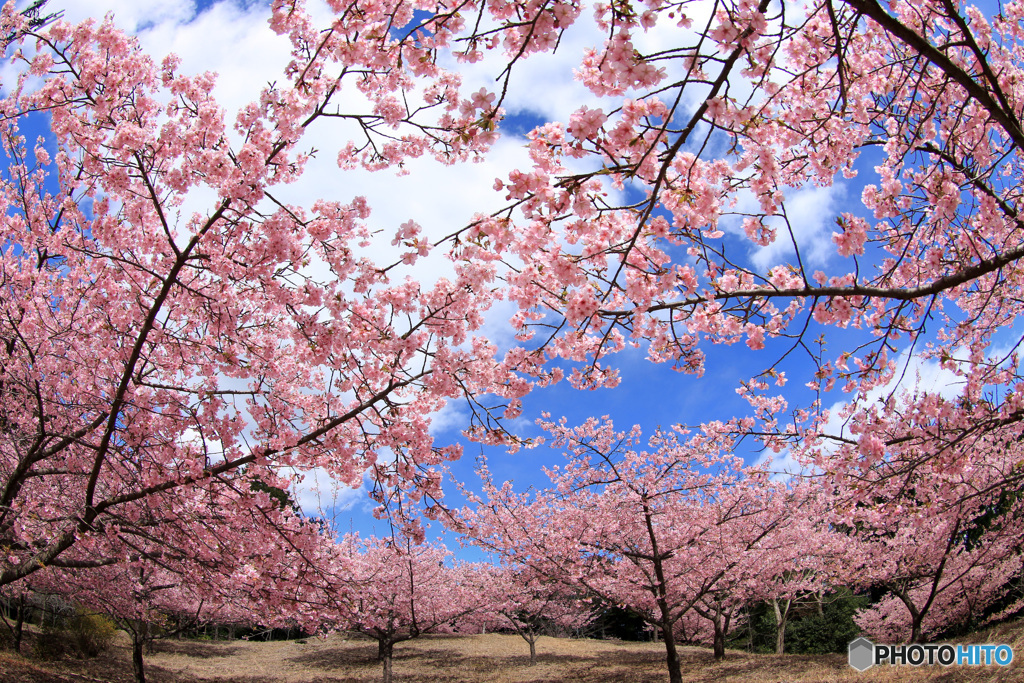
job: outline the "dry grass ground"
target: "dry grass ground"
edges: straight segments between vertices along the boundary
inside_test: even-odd
[[[544,638],[538,642],[538,665],[529,667],[527,644],[516,635],[491,634],[472,636],[432,636],[396,646],[395,679],[401,683],[660,683],[667,681],[664,665],[664,650],[662,644]],[[374,641],[335,635],[326,639],[274,642],[247,642],[169,641],[156,643],[156,651],[147,658],[150,683],[373,683],[381,679]],[[965,682],[970,681],[1024,681],[1024,627],[977,635],[976,642],[1009,642],[1020,660],[1008,668],[879,667],[860,674],[847,666],[845,656],[754,655],[730,650],[724,662],[715,664],[708,648],[681,647],[684,680],[693,683],[731,682],[785,683],[843,681],[862,683],[895,683],[899,681]],[[132,678],[127,639],[121,633],[113,648],[96,659],[85,661],[40,662],[0,651],[0,683],[130,683]]]

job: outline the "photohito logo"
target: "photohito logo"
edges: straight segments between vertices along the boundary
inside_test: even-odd
[[[915,666],[939,664],[943,666],[959,665],[974,666],[985,666],[990,665],[1007,666],[1013,662],[1013,648],[1005,644],[963,645],[939,644],[877,645],[863,637],[849,643],[848,660],[850,666],[862,672],[876,665],[888,664],[892,665],[907,664]]]

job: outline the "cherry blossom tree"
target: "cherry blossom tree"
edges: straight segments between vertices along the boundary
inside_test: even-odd
[[[186,511],[175,505],[184,498],[178,494],[165,501],[159,496],[145,500],[150,506],[148,516],[121,525],[116,515],[105,529],[106,535],[81,541],[93,556],[108,558],[102,565],[46,567],[30,575],[33,590],[60,597],[78,606],[109,616],[131,636],[133,670],[137,683],[145,683],[144,651],[156,637],[167,637],[203,623],[220,622],[275,624],[291,615],[280,607],[289,600],[314,561],[334,542],[321,527],[297,515],[290,506],[258,489],[234,493],[240,501],[227,500],[230,489],[220,488],[218,497],[192,503]],[[20,588],[26,581],[11,585]]]
[[[109,22],[36,26],[7,3],[0,18],[18,74],[1,103],[0,142],[9,161],[0,179],[4,224],[0,270],[0,586],[18,581],[43,567],[105,565],[119,554],[99,547],[146,517],[153,501],[179,511],[221,489],[248,491],[255,481],[288,488],[287,471],[322,467],[340,482],[357,487],[369,470],[427,496],[440,496],[435,466],[460,454],[457,445],[436,445],[429,434],[430,416],[452,399],[467,399],[480,420],[466,426],[480,438],[504,439],[492,412],[530,387],[516,372],[526,360],[497,358],[495,347],[474,335],[494,297],[493,266],[462,262],[431,285],[404,278],[401,270],[431,250],[413,217],[396,230],[397,253],[375,262],[366,201],[356,196],[294,207],[279,198],[281,187],[298,179],[310,154],[302,139],[312,124],[339,119],[356,124],[354,137],[341,143],[342,157],[375,169],[400,167],[403,159],[427,154],[452,164],[481,154],[493,138],[488,98],[463,99],[454,76],[436,65],[430,43],[443,44],[443,17],[432,37],[388,31],[409,24],[413,7],[399,3],[344,18],[328,33],[319,33],[301,7],[277,2],[272,26],[291,41],[294,56],[285,74],[231,121],[211,96],[213,74],[181,75],[174,57],[155,62]],[[251,499],[243,495],[226,502],[221,517],[242,514]],[[366,102],[339,99],[351,81]],[[414,80],[425,105],[408,104]]]
[[[23,582],[15,587],[6,587],[0,594],[4,604],[4,612],[0,617],[9,634],[9,642],[14,651],[20,653],[25,632],[24,628],[26,621],[30,619],[33,609],[30,600],[33,591],[29,582]],[[8,621],[9,617],[14,622]]]
[[[959,377],[972,408],[944,425],[965,435],[1021,420],[1017,346],[1021,336],[1011,330],[1020,309],[1020,150],[1021,9],[1012,2],[992,14],[967,3],[857,0],[824,0],[797,5],[741,0],[705,4],[688,2],[599,3],[591,11],[607,39],[585,51],[577,71],[593,99],[565,119],[540,125],[529,134],[532,166],[512,171],[497,183],[511,201],[506,211],[482,218],[462,236],[467,259],[487,245],[513,266],[510,296],[522,306],[514,320],[521,337],[574,364],[571,380],[581,386],[615,385],[619,377],[608,356],[626,347],[642,347],[650,359],[701,375],[708,342],[778,350],[764,360],[764,371],[741,386],[759,421],[736,418],[735,431],[755,431],[776,450],[829,427],[821,395],[836,388],[847,392],[861,458],[878,458],[884,446],[872,425],[871,391],[898,380],[917,361],[932,361]],[[517,12],[468,3],[480,18],[466,40],[466,60],[483,60],[503,48],[504,77],[530,53],[557,49],[585,8],[568,3],[523,7]],[[801,208],[800,198],[813,189],[837,193],[862,182],[861,206]],[[819,394],[800,405],[776,393],[796,371]],[[986,387],[999,386],[998,400],[980,401]]]
[[[1021,22],[1024,5],[1010,1],[993,14],[946,0],[820,0],[798,5],[751,0],[611,2],[587,8],[607,37],[580,56],[579,78],[595,98],[562,121],[548,121],[529,132],[530,167],[511,170],[494,184],[507,199],[439,242],[428,241],[414,216],[391,232],[395,254],[375,255],[367,202],[350,196],[299,206],[284,201],[283,186],[300,178],[311,154],[308,129],[337,123],[341,166],[401,170],[406,160],[428,155],[445,164],[479,158],[495,138],[516,69],[533,54],[558,50],[585,8],[571,2],[328,2],[333,20],[319,27],[299,0],[277,0],[270,25],[293,46],[287,71],[230,121],[210,95],[213,75],[182,76],[173,57],[156,63],[108,22],[39,26],[6,4],[0,29],[18,71],[0,105],[0,140],[9,163],[0,180],[5,231],[0,256],[0,587],[42,570],[112,566],[145,533],[158,505],[181,542],[240,516],[253,506],[253,482],[288,488],[282,471],[320,467],[353,487],[372,471],[381,493],[406,488],[414,498],[440,496],[438,466],[461,451],[430,438],[430,417],[450,400],[466,400],[474,417],[466,433],[491,444],[515,443],[497,420],[516,415],[530,386],[560,379],[564,359],[576,387],[612,386],[619,380],[609,356],[630,346],[695,375],[704,372],[708,342],[770,349],[762,372],[738,387],[754,412],[709,426],[682,446],[670,432],[657,433],[650,453],[598,423],[554,432],[575,457],[534,500],[491,486],[491,503],[466,518],[480,538],[544,573],[646,614],[665,634],[670,674],[679,679],[671,627],[694,609],[717,615],[715,643],[737,601],[750,597],[757,555],[773,550],[783,489],[732,461],[730,435],[754,434],[775,451],[788,447],[853,493],[849,515],[907,508],[911,524],[932,521],[944,553],[926,559],[932,587],[911,581],[902,588],[915,639],[939,600],[973,584],[975,558],[1000,556],[1001,527],[992,527],[972,550],[963,536],[1002,492],[1019,486],[1022,409],[1016,318],[1021,306]],[[861,207],[825,208],[836,228],[804,225],[797,197],[810,188],[833,188],[861,176]],[[958,380],[957,397],[920,390],[904,401],[892,391],[916,361],[935,363]],[[501,295],[519,307],[512,320],[521,344],[503,354],[480,334],[484,315]],[[499,87],[465,96],[452,61],[492,67]],[[452,271],[431,283],[402,278],[424,255],[447,249]],[[778,394],[796,373],[814,394],[802,404]],[[301,562],[294,589],[324,570]],[[824,398],[838,388],[845,406],[828,412]],[[901,537],[884,516],[862,522]],[[629,526],[611,515],[616,506],[633,511]]]
[[[732,444],[719,425],[708,425],[703,432],[691,435],[681,428],[658,432],[649,439],[650,450],[639,450],[640,431],[616,432],[611,422],[592,419],[577,428],[547,422],[555,446],[567,448],[568,464],[549,470],[552,487],[529,494],[516,493],[509,482],[499,486],[485,480],[485,496],[460,514],[460,528],[485,548],[492,549],[515,564],[633,612],[661,631],[665,639],[667,668],[672,681],[682,680],[676,643],[678,626],[685,617],[692,633],[700,616],[708,621],[716,659],[722,658],[730,621],[747,601],[801,589],[794,584],[785,589],[775,587],[776,578],[801,569],[801,562],[823,553],[822,536],[813,533],[814,508],[803,508],[801,498],[728,452]]]
[[[452,563],[451,553],[438,543],[414,544],[410,538],[399,534],[394,537],[362,539],[356,535],[348,535],[339,541],[333,551],[335,559],[332,569],[323,563],[317,577],[320,583],[305,593],[306,609],[311,611],[321,630],[347,630],[359,632],[377,641],[384,683],[391,683],[393,678],[392,665],[395,645],[428,633],[450,633],[473,624],[472,614],[487,607],[483,599],[484,573],[468,563]]]
[[[850,581],[885,588],[889,595],[860,614],[856,622],[870,634],[893,641],[921,642],[951,627],[985,620],[994,604],[1005,597],[1011,581],[1024,567],[1020,549],[1024,543],[1023,504],[1018,487],[1005,485],[1016,476],[1020,461],[1020,441],[1015,437],[1008,442],[987,431],[983,437],[969,442],[972,453],[962,455],[960,467],[935,467],[932,461],[914,467],[911,475],[906,474],[906,460],[929,460],[932,454],[895,449],[890,458],[859,475],[848,489],[837,489],[834,518],[837,527],[846,529],[856,545]],[[938,442],[934,448],[948,447]]]
[[[202,586],[199,576],[185,576],[173,571],[166,571],[156,562],[137,562],[130,565],[112,566],[82,570],[66,570],[54,574],[49,582],[52,589],[58,589],[61,595],[72,596],[77,603],[112,618],[119,628],[127,632],[131,639],[132,669],[136,683],[146,683],[145,652],[155,638],[172,634],[187,624],[194,624],[228,610],[228,603],[196,597]],[[171,613],[188,614],[189,619],[172,626],[168,620]]]
[[[812,604],[821,615],[824,593],[835,586],[827,581],[827,575],[841,575],[845,576],[845,572],[839,572],[837,565],[844,558],[834,555],[826,558],[818,557],[816,562],[822,569],[810,569],[805,567],[784,572],[782,576],[775,577],[774,587],[767,601],[771,607],[775,622],[775,654],[785,654],[786,630],[795,607]],[[831,542],[835,543],[835,537],[830,537]]]
[[[531,667],[536,664],[536,645],[538,638],[556,629],[570,632],[586,624],[592,617],[591,605],[558,580],[544,576],[527,567],[517,567],[504,565],[487,574],[485,600],[490,604],[489,611],[501,616],[499,623],[506,627],[510,627],[525,640],[529,647]]]

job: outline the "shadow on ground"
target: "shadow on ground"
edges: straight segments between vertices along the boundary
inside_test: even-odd
[[[222,658],[230,657],[240,652],[241,648],[229,645],[223,642],[178,640],[158,640],[154,642],[153,649],[154,653],[181,655],[193,658],[203,659]]]
[[[375,668],[380,666],[377,657],[377,646],[368,644],[353,645],[351,642],[344,645],[331,648],[322,648],[312,652],[290,656],[288,659],[293,662],[314,669],[330,671],[353,667],[370,666]],[[402,658],[403,652],[399,648],[396,653],[396,660]]]

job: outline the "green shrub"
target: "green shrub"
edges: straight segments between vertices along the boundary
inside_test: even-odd
[[[739,627],[731,631],[727,639],[727,647],[741,649],[757,653],[773,653],[775,649],[776,635],[776,625],[774,613],[768,602],[761,601],[748,605],[746,612],[746,619],[742,621]]]
[[[807,596],[792,607],[787,621],[785,637],[785,654],[812,654],[843,653],[847,651],[848,643],[861,635],[853,619],[855,612],[869,603],[869,597],[855,594],[847,588],[839,587],[824,598],[819,614],[816,599],[812,596]],[[748,605],[745,619],[730,635],[728,643],[730,647],[761,653],[775,653],[777,630],[775,613],[769,602],[761,601]]]
[[[86,612],[79,610],[69,623],[68,628],[74,648],[81,657],[94,658],[101,652],[107,649],[116,632],[116,627],[113,621],[105,615]]]
[[[868,602],[867,596],[854,595],[849,589],[841,588],[825,599],[822,614],[808,614],[794,620],[787,626],[786,637],[786,652],[796,654],[846,653],[849,642],[860,636],[860,631],[853,619],[854,613]]]
[[[113,621],[104,615],[78,610],[74,616],[65,620],[64,624],[59,626],[47,624],[36,637],[33,649],[33,657],[44,660],[54,660],[69,656],[81,658],[94,658],[101,652],[107,649],[116,632],[116,627]]]

